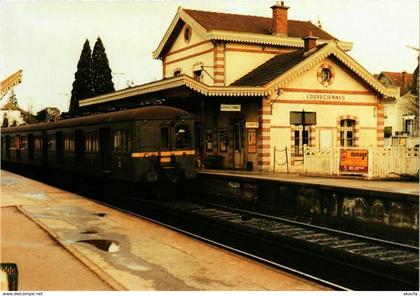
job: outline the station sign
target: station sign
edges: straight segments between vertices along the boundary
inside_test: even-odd
[[[258,121],[254,122],[248,121],[246,122],[245,123],[245,128],[250,129],[258,129],[259,127],[259,123]]]
[[[340,172],[345,173],[368,173],[368,149],[340,149]]]
[[[229,112],[240,112],[241,110],[241,105],[239,104],[221,104],[220,107],[220,111]]]

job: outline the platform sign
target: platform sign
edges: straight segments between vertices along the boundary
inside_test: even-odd
[[[340,149],[340,172],[347,173],[368,173],[368,149]]]
[[[220,111],[231,112],[240,112],[241,110],[241,105],[239,104],[221,104],[220,107]]]
[[[255,129],[259,128],[259,123],[258,121],[254,122],[247,121],[246,123],[245,121],[245,128],[250,129]]]

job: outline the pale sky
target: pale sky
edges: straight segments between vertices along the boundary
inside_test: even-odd
[[[162,78],[161,62],[152,58],[152,53],[157,47],[179,7],[204,10],[271,17],[272,12],[270,8],[276,1],[222,1],[85,1],[49,2],[35,1],[29,2],[0,0],[0,81],[21,68],[23,71],[23,82],[15,90],[20,107],[27,109],[32,104],[34,113],[48,106],[58,107],[62,111],[67,111],[75,72],[84,41],[88,38],[92,50],[98,35],[102,39],[111,68],[114,73],[113,80],[116,89],[126,88],[128,79],[138,85]],[[406,71],[412,73],[417,65],[418,53],[405,45],[409,45],[419,48],[419,0],[286,0],[285,5],[290,6],[289,19],[315,22],[320,19],[324,30],[340,40],[353,42],[353,50],[348,53],[371,73],[378,73],[382,71]],[[8,94],[0,103],[4,104],[9,96]]]

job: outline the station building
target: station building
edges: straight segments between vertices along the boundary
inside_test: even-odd
[[[197,159],[209,166],[219,166],[224,168],[247,169],[266,171],[272,170],[276,156],[276,151],[284,151],[291,165],[298,165],[303,159],[304,146],[323,148],[330,147],[380,147],[384,145],[384,103],[396,99],[396,89],[384,86],[362,66],[345,52],[352,49],[352,43],[339,40],[310,22],[289,20],[287,7],[283,2],[272,6],[272,18],[192,10],[179,8],[173,20],[152,56],[162,61],[162,79],[111,93],[83,100],[79,104],[84,109],[93,111],[127,108],[151,104],[165,104],[181,108],[193,113],[196,118],[196,141]]]

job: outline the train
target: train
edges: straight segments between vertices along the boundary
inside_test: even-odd
[[[91,115],[55,121],[1,128],[1,154],[2,162],[20,166],[30,166],[37,167],[43,170],[65,171],[82,175],[87,175],[137,183],[154,182],[161,180],[168,180],[172,183],[195,178],[196,174],[196,161],[194,143],[194,119],[193,115],[183,110],[167,106],[158,105]]]

